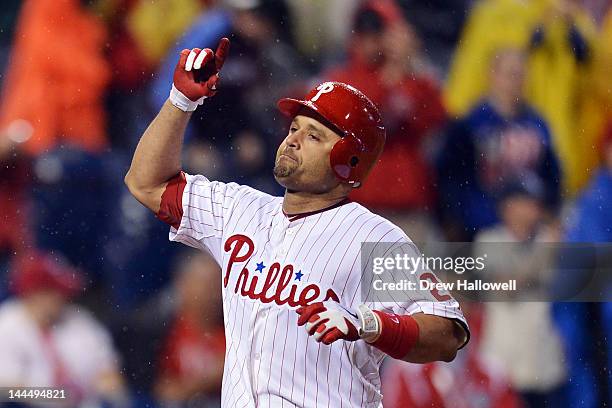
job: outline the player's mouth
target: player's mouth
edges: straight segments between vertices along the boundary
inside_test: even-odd
[[[291,155],[284,153],[282,153],[279,157],[279,159],[285,157],[283,158],[287,158],[287,159],[295,162],[298,163],[298,159],[295,157]]]

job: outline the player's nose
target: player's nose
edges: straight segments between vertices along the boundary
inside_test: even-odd
[[[295,149],[299,149],[302,135],[300,130],[298,130],[291,133],[286,137],[285,141],[286,145],[290,147]]]

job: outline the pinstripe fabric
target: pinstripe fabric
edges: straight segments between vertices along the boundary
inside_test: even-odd
[[[222,407],[380,407],[381,401],[379,368],[384,357],[383,353],[361,341],[351,343],[340,341],[328,346],[317,343],[298,325],[295,309],[300,301],[316,301],[335,297],[347,307],[356,308],[361,302],[361,242],[398,243],[394,250],[416,251],[415,247],[399,228],[356,203],[349,203],[304,217],[287,217],[282,211],[282,198],[268,195],[248,187],[211,181],[202,176],[186,175],[187,184],[182,197],[183,216],[178,229],[171,228],[170,239],[211,253],[219,264],[226,279],[223,289],[224,315],[226,335],[226,355],[222,394]],[[392,302],[368,302],[371,307],[403,314],[421,312],[456,318],[465,321],[456,300],[438,302],[427,292]]]

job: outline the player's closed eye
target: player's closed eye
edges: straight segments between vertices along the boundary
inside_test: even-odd
[[[315,135],[311,134],[309,134],[309,138],[315,141],[319,141],[321,139]]]

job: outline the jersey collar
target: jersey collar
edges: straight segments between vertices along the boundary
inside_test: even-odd
[[[326,211],[336,208],[351,202],[350,198],[346,198],[341,201],[331,206],[317,210],[308,212],[292,214],[288,214],[283,209],[283,213],[290,223],[302,218],[320,213]]]

